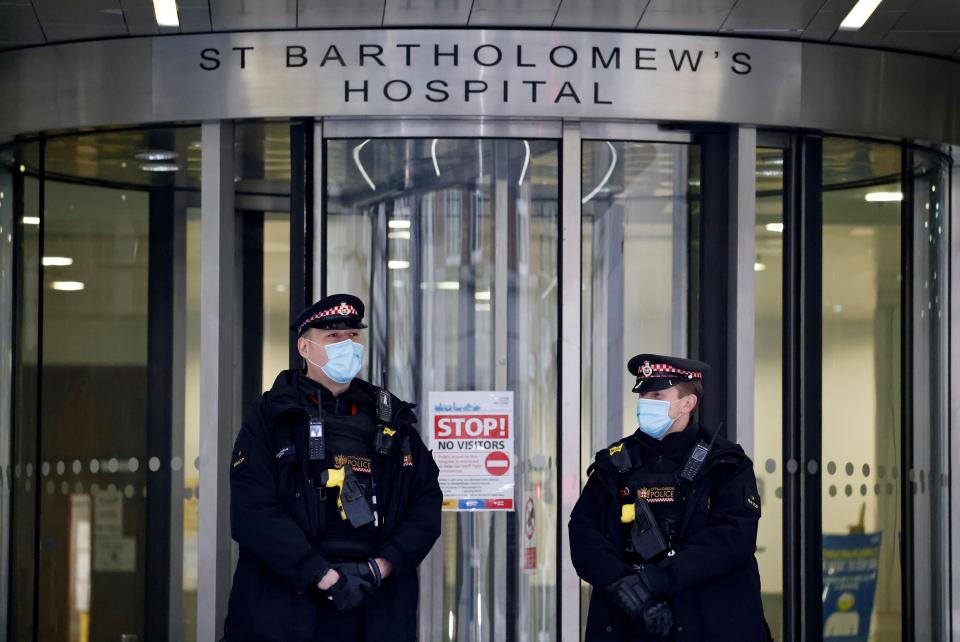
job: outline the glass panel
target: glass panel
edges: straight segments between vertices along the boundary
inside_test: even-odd
[[[10,579],[10,547],[11,485],[8,478],[11,461],[12,434],[11,429],[13,362],[14,284],[14,228],[15,224],[14,197],[14,181],[19,172],[14,159],[14,148],[0,149],[0,383],[0,429],[0,567],[6,571],[0,574],[0,631],[7,632]]]
[[[185,470],[182,384],[183,378],[183,231],[185,212],[199,182],[198,129],[105,132],[49,140],[41,169],[39,148],[21,153],[25,187],[19,242],[21,274],[15,376],[16,460],[22,462],[23,484],[14,532],[14,639],[64,640],[115,639],[128,635],[181,639],[180,627],[196,630],[180,589],[184,525],[182,507],[186,490],[176,479]],[[34,552],[41,543],[38,568],[33,568]],[[41,185],[35,177],[42,168],[47,180]],[[35,590],[39,611],[33,614]]]
[[[185,361],[183,385],[184,408],[183,412],[184,430],[183,450],[185,462],[197,462],[199,455],[200,416],[199,390],[200,386],[200,277],[201,247],[200,243],[201,211],[199,207],[189,207],[186,212],[185,253],[186,268],[184,277],[186,294],[185,317]],[[199,466],[184,466],[182,477],[174,478],[174,484],[182,483],[183,511],[183,555],[182,566],[183,624],[182,628],[184,642],[195,642],[197,629],[197,604],[199,539]]]
[[[948,390],[948,251],[949,163],[937,153],[913,152],[913,218],[913,335],[912,464],[908,472],[913,500],[915,639],[920,640],[944,640],[949,638],[949,487]]]
[[[763,516],[759,523],[756,555],[760,570],[764,613],[775,638],[782,639],[783,592],[782,430],[783,278],[784,187],[784,151],[780,149],[757,148],[756,186],[755,335],[754,394],[754,458]]]
[[[648,352],[687,356],[694,331],[690,326],[691,307],[696,305],[697,292],[689,277],[700,235],[692,217],[699,209],[699,147],[680,144],[603,141],[584,141],[582,163],[582,304],[581,457],[583,474],[598,450],[636,430],[636,396],[625,364],[635,353]],[[590,585],[581,582],[581,624],[585,626]]]
[[[12,487],[12,565],[10,598],[10,640],[31,639],[34,625],[35,557],[37,542],[35,505],[37,490],[41,475],[36,463],[38,458],[37,439],[40,265],[40,216],[39,145],[34,143],[14,149],[14,157],[4,156],[4,162],[12,164],[14,222],[16,226],[16,283],[18,304],[15,310],[14,324],[16,341],[13,368],[13,464],[4,471],[5,482]]]
[[[336,140],[327,142],[326,291],[356,293],[368,302],[369,377],[377,384],[385,370],[387,384],[401,397],[422,403],[430,391],[511,389],[515,394],[517,506],[532,506],[536,527],[529,533],[519,513],[445,513],[441,540],[421,569],[421,638],[431,640],[556,640],[557,469],[558,211],[558,145],[557,141],[404,139],[396,140]]]
[[[901,351],[901,150],[895,146],[845,139],[824,139],[823,166],[822,454],[823,470],[822,517],[825,577],[836,574],[839,580],[825,579],[824,598],[825,635],[856,631],[874,641],[901,639],[900,537],[902,480],[901,459],[902,356]],[[853,590],[841,577],[857,570],[877,574],[875,596]],[[849,564],[850,555],[857,555],[857,568]]]
[[[42,502],[40,536],[60,539],[61,546],[41,548],[40,639],[56,639],[59,631],[78,630],[78,638],[118,638],[122,633],[143,636],[145,589],[136,564],[146,554],[143,492],[146,467],[139,467],[146,453],[147,419],[147,307],[149,248],[149,200],[148,193],[47,181],[44,186],[45,207],[44,252],[43,337],[41,439],[42,456],[52,467]],[[112,608],[120,598],[128,605],[125,609]]]
[[[289,212],[264,212],[263,244],[263,321],[262,390],[271,388],[277,373],[289,367],[290,319],[290,219]]]
[[[239,179],[235,184],[236,202],[242,232],[243,314],[243,404],[244,408],[272,385],[278,372],[288,368],[290,352],[290,213],[291,167],[291,129],[288,121],[270,122],[244,122],[236,126],[235,160]]]

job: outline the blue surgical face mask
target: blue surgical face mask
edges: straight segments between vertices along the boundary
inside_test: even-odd
[[[636,414],[640,431],[656,439],[662,438],[673,424],[675,420],[668,415],[672,402],[660,400],[640,398],[637,403]]]
[[[307,358],[307,361],[324,372],[331,380],[337,383],[349,383],[361,371],[363,355],[363,345],[348,339],[335,343],[325,345],[306,339],[308,342],[323,346],[328,358],[327,364],[320,366]]]

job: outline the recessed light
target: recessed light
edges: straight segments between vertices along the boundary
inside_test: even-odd
[[[51,285],[52,289],[60,291],[80,291],[84,289],[85,285],[83,282],[73,281],[54,281]]]
[[[755,262],[754,267],[755,272],[761,272],[766,270],[766,265],[763,263],[759,262]]]
[[[895,202],[903,200],[903,192],[870,192],[865,195],[865,200],[869,202]]]
[[[393,270],[399,270],[408,269],[410,266],[410,262],[403,260],[389,260],[388,263],[388,269]]]
[[[42,258],[42,265],[50,267],[61,267],[73,265],[74,261],[72,258],[68,257],[51,256],[47,257],[46,256]]]
[[[175,0],[153,0],[155,18],[158,26],[167,27],[179,27],[179,22],[177,8]]]
[[[173,163],[151,162],[149,163],[144,163],[140,165],[140,170],[148,172],[175,172],[179,170],[180,166]]]
[[[410,220],[402,219],[392,219],[388,221],[388,227],[392,229],[408,229],[412,226]]]
[[[441,281],[437,283],[437,290],[459,290],[460,286],[459,282],[455,281]]]
[[[412,234],[408,231],[399,231],[395,232],[388,232],[388,239],[405,240],[410,240]]]
[[[40,218],[31,216],[24,216],[22,219],[22,223],[25,225],[40,225]]]
[[[179,155],[175,151],[165,150],[148,149],[137,152],[133,155],[137,160],[148,161],[172,161],[177,159]]]
[[[765,229],[770,232],[783,233],[784,229],[784,223],[769,223],[765,225]]]
[[[487,291],[477,291],[475,294],[475,299],[478,301],[489,301],[491,298],[491,293],[488,289]]]
[[[840,31],[856,31],[861,28],[874,12],[881,2],[881,0],[859,0],[853,7],[841,23],[839,27]]]

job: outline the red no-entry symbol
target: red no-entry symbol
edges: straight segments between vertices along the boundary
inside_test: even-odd
[[[506,453],[499,451],[494,451],[487,456],[485,462],[485,466],[488,473],[495,476],[502,476],[508,472],[510,465],[509,457]]]

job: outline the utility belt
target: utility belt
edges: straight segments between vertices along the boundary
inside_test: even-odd
[[[620,521],[624,524],[632,524],[627,552],[639,555],[645,563],[655,562],[675,554],[674,548],[679,542],[674,541],[673,531],[665,534],[654,513],[647,499],[638,497],[632,504],[621,505]],[[676,482],[676,492],[677,502],[676,511],[681,524],[684,520],[686,502],[690,494],[694,482],[709,454],[722,427],[721,422],[709,442],[699,440],[687,457]],[[610,457],[619,474],[624,474],[633,468],[628,451],[621,446],[611,448]]]

